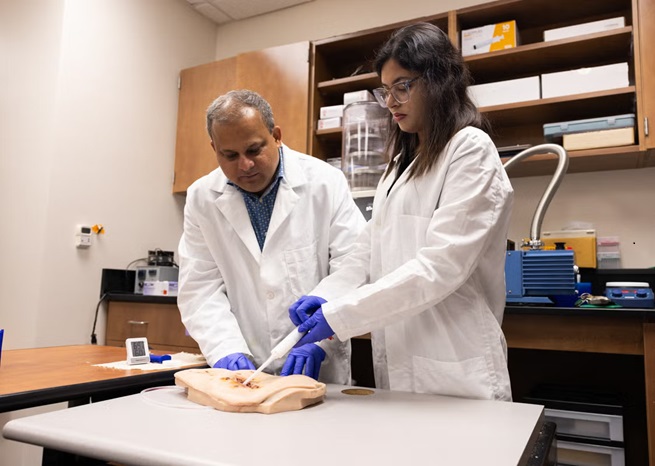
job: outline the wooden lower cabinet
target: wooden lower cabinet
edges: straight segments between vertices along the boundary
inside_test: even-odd
[[[133,302],[110,301],[108,305],[106,333],[106,345],[124,347],[126,338],[147,337],[150,349],[174,352],[181,352],[200,353],[197,343],[188,335],[181,321],[180,313],[176,304],[168,304]]]

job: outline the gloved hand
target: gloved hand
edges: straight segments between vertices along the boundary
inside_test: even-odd
[[[251,361],[242,353],[233,353],[220,359],[213,367],[231,370],[247,370],[249,369],[254,370],[256,369]]]
[[[305,368],[304,374],[318,380],[319,373],[321,364],[325,357],[326,353],[321,347],[312,343],[297,348],[293,348],[287,358],[281,372],[281,376],[285,376],[293,374],[302,374]]]
[[[316,312],[326,300],[320,297],[308,295],[304,295],[289,307],[289,316],[294,325],[298,326]]]
[[[307,332],[293,348],[300,348],[301,346],[320,341],[330,337],[335,333],[328,323],[323,314],[322,309],[319,309],[310,317],[304,322],[297,327],[298,331],[302,333]]]

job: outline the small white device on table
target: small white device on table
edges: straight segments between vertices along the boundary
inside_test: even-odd
[[[150,353],[148,345],[147,338],[142,337],[140,338],[130,338],[126,339],[127,359],[127,364],[132,365],[145,364],[150,362]]]

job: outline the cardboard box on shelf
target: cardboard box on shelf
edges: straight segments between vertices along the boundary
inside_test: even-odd
[[[596,244],[596,231],[592,229],[590,230],[574,230],[546,231],[542,232],[541,239],[545,246],[551,248],[557,247],[555,243],[561,242],[565,243],[565,248],[571,247],[575,253],[575,263],[578,267],[593,268],[597,267]]]
[[[334,105],[330,106],[325,106],[320,108],[319,115],[320,119],[325,119],[337,117],[342,117],[343,113],[344,105]]]
[[[635,138],[634,127],[628,127],[624,128],[620,128],[580,133],[568,134],[563,134],[563,147],[567,150],[579,150],[632,145],[635,143]]]
[[[624,17],[616,17],[608,19],[590,22],[564,27],[547,30],[544,31],[544,41],[550,41],[573,37],[581,35],[590,34],[625,27],[625,21]]]
[[[343,103],[344,107],[350,104],[355,102],[366,101],[375,101],[375,98],[371,92],[367,90],[359,90],[361,91],[356,91],[344,93],[343,98]]]
[[[485,53],[516,47],[518,42],[517,37],[517,32],[516,23],[513,19],[512,21],[503,22],[465,30],[462,30],[461,34],[462,40],[461,52],[463,56]]]
[[[541,74],[541,95],[543,99],[548,98],[575,94],[579,94],[604,90],[620,88],[629,86],[628,67],[628,62],[624,62],[615,64],[593,67],[583,68],[560,72]]]
[[[529,77],[476,85],[469,86],[468,91],[469,95],[478,107],[483,107],[532,100],[538,100],[540,97],[540,83],[538,75],[533,77]]]
[[[320,119],[318,120],[317,125],[317,129],[321,130],[322,129],[340,128],[342,124],[342,118],[340,117],[332,117],[334,118]]]

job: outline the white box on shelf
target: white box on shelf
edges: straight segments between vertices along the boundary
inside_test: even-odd
[[[627,62],[594,67],[584,68],[560,72],[541,74],[541,93],[543,99],[547,98],[620,88],[629,86],[628,67]]]
[[[538,100],[540,97],[540,83],[538,75],[533,77],[522,78],[483,84],[469,86],[468,91],[469,95],[478,107],[483,107],[532,100]]]
[[[328,106],[321,107],[319,113],[320,119],[325,119],[337,117],[342,117],[343,113],[344,105],[334,105]]]
[[[581,35],[590,34],[625,27],[625,21],[624,17],[616,17],[613,18],[558,28],[544,31],[544,41],[550,41],[573,37]]]
[[[513,19],[512,21],[503,22],[465,30],[461,30],[462,42],[461,50],[462,56],[466,56],[484,53],[516,47],[518,42],[517,38],[518,36],[516,27],[516,23]]]
[[[322,129],[340,128],[342,125],[342,118],[340,117],[332,117],[334,118],[320,119],[318,120],[317,125],[317,129],[321,130]]]
[[[371,92],[367,90],[359,90],[361,91],[356,91],[344,93],[343,98],[343,103],[344,107],[351,103],[363,101],[373,101],[376,99]]]

